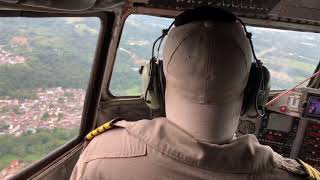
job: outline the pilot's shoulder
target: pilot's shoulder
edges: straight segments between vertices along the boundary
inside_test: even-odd
[[[300,164],[306,175],[305,174],[306,179],[309,179],[320,180],[320,172],[315,168],[299,159],[297,159],[297,162]]]
[[[93,130],[86,135],[85,140],[90,141],[97,136],[105,132],[114,128],[115,127],[114,124],[115,123],[118,121],[123,120],[122,118],[116,118],[103,124],[97,128]]]
[[[89,143],[85,149],[86,156],[84,161],[87,162],[97,159],[120,158],[124,158],[142,156],[146,155],[146,144],[133,136],[124,128],[118,126],[112,125],[116,121],[112,121],[105,124],[92,131],[88,134],[86,138],[93,136],[92,137]],[[104,131],[102,131],[102,126],[106,127]],[[95,132],[98,131],[98,133]]]
[[[288,177],[288,179],[301,179],[316,180],[320,180],[320,176],[319,171],[314,168],[306,163],[299,159],[281,158],[282,159],[277,162],[278,168],[279,166],[278,171],[279,174],[283,174],[283,177]],[[274,172],[272,172],[275,174],[278,174]]]
[[[270,170],[254,174],[251,175],[250,179],[255,180],[266,180],[270,179],[277,180],[303,180],[301,179],[310,180],[320,180],[320,176],[319,171],[309,165],[301,160],[297,159],[298,160],[288,158],[284,158],[279,156],[280,158],[277,157],[276,166]]]

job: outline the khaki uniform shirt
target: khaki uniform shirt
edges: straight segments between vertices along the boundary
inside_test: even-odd
[[[119,121],[115,123],[115,127],[97,136],[90,142],[81,155],[71,175],[71,179],[84,180],[104,179],[113,180],[191,180],[199,179],[208,180],[217,180],[221,179],[228,180],[241,179],[239,180],[290,179],[301,179],[304,172],[295,160],[284,158],[275,152],[268,146],[260,145],[255,136],[251,135],[246,135],[235,139],[228,144],[218,145],[199,142],[187,133],[163,117],[152,120],[142,120],[135,122]]]

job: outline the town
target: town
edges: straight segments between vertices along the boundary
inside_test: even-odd
[[[55,88],[42,89],[40,88],[36,90],[36,98],[32,99],[16,99],[4,98],[0,99],[0,136],[5,134],[15,136],[19,136],[25,133],[35,133],[40,129],[52,129],[56,128],[71,129],[75,129],[80,127],[82,112],[85,96],[85,89],[65,89],[61,87],[57,87]],[[0,179],[7,179],[17,173],[30,164],[30,162],[25,162],[17,159],[10,161],[9,165],[0,171]]]
[[[26,59],[25,58],[25,57],[17,55],[15,55],[4,50],[0,48],[0,65],[8,64],[12,65],[17,64],[24,63]]]
[[[55,88],[43,89],[37,89],[37,97],[34,99],[4,99],[0,100],[0,134],[10,134],[16,136],[18,136],[25,132],[28,133],[36,133],[37,129],[47,129],[62,128],[66,129],[79,128],[81,120],[83,106],[85,95],[85,90],[81,89],[64,89],[60,87]]]

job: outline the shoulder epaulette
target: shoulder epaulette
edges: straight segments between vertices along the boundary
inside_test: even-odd
[[[93,130],[89,133],[86,135],[85,139],[88,141],[92,140],[92,139],[100,134],[101,134],[110,129],[114,127],[114,125],[113,125],[116,121],[123,120],[122,118],[116,118],[104,124]]]
[[[320,173],[319,171],[308,164],[299,159],[296,160],[301,164],[301,165],[305,171],[307,175],[307,179],[310,180],[320,180]]]

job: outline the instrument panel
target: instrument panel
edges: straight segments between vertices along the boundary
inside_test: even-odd
[[[265,145],[269,145],[272,149],[285,157],[298,158],[312,165],[318,169],[320,169],[320,89],[303,88],[299,88],[294,91],[282,96],[276,101],[268,105],[266,113],[264,117],[249,117],[246,115],[241,117],[239,122],[237,135],[240,136],[246,134],[255,134],[260,143]]]
[[[275,151],[285,157],[290,157],[290,155],[297,132],[299,124],[299,119],[293,117],[280,114],[272,113],[268,113],[263,117],[261,127],[257,138],[261,144],[268,145]]]

